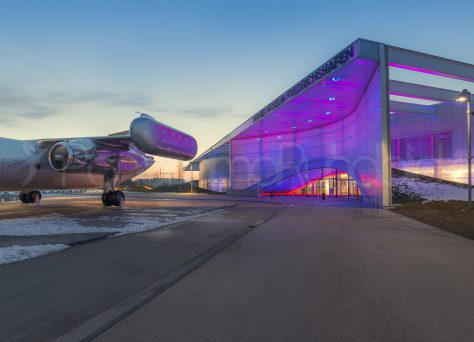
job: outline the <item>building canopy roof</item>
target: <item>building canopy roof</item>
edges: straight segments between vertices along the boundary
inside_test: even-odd
[[[393,67],[465,80],[474,81],[474,65],[447,59],[418,52],[390,46],[362,39],[358,39],[300,81],[239,126],[185,167],[185,171],[198,170],[198,165],[201,160],[218,156],[228,155],[230,139],[249,138],[254,137],[259,140],[263,137],[310,129],[327,125],[340,120],[351,113],[357,105],[378,64],[379,54],[380,49],[387,48],[387,62],[389,66]],[[390,81],[390,93],[407,97],[453,101],[455,96],[455,92],[423,86],[394,81]],[[391,107],[400,108],[404,111],[423,112],[419,105],[410,105],[403,103],[393,103]]]

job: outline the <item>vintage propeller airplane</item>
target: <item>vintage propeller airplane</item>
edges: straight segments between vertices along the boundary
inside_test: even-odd
[[[103,188],[102,201],[104,206],[120,206],[125,199],[124,193],[116,188],[120,183],[140,174],[152,166],[154,162],[153,156],[159,156],[182,160],[190,160],[195,157],[197,150],[197,142],[193,137],[159,122],[149,115],[142,113],[139,117],[133,120],[128,131],[101,137],[93,137],[27,140],[17,140],[0,138],[0,191],[21,191],[19,197],[23,203],[38,203],[41,199],[41,194],[39,190]]]

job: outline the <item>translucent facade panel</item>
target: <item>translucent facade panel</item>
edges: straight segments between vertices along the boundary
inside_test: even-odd
[[[199,165],[200,172],[199,183],[199,187],[205,189],[218,192],[226,192],[228,188],[229,178],[229,161],[228,157],[216,157],[214,158],[204,159]]]
[[[232,167],[231,178],[232,188],[240,190],[256,187],[263,188],[284,178],[289,174],[300,174],[285,185],[281,183],[282,191],[285,186],[287,191],[306,184],[306,179],[300,172],[311,169],[311,165],[322,164],[335,167],[350,174],[357,182],[362,183],[360,187],[364,194],[370,196],[382,196],[382,162],[381,157],[382,125],[380,75],[378,67],[373,74],[365,91],[351,113],[339,121],[317,128],[291,132],[291,126],[287,133],[275,135],[267,135],[263,137],[240,138],[231,140]],[[315,106],[314,111],[320,110]]]
[[[425,134],[406,137],[391,138],[392,156],[392,161],[424,160],[437,158],[441,159],[444,158],[453,158],[452,141],[452,131],[447,132]]]
[[[392,163],[393,168],[443,179],[467,184],[467,143],[466,104],[448,103],[433,105],[434,110],[432,115],[423,114],[393,113],[391,117]]]

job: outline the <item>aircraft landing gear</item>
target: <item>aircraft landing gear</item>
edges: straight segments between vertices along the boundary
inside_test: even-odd
[[[117,163],[119,162],[119,159],[110,161],[114,164],[114,171],[107,172],[104,176],[104,191],[102,195],[102,202],[104,207],[115,206],[119,206],[122,210],[125,204],[125,194],[119,190],[115,190],[120,181],[120,176],[116,175]]]
[[[105,192],[102,195],[102,201],[103,205],[107,207],[110,206],[118,206],[123,207],[123,205],[125,201],[125,195],[122,191],[118,190],[113,191]]]
[[[20,192],[19,197],[19,198],[21,202],[27,204],[32,203],[36,204],[34,205],[39,207],[42,196],[40,192],[38,191],[31,191],[29,192]]]

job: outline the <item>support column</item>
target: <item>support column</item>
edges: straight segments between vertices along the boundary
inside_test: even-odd
[[[227,190],[225,191],[228,191],[232,189],[232,146],[232,141],[230,138],[229,142],[228,157],[229,168],[228,179]]]
[[[263,148],[263,139],[260,139],[258,142],[258,151],[259,155],[258,159],[259,167],[259,183],[263,181],[266,177],[265,163],[264,162],[263,155],[264,157]]]
[[[390,110],[389,87],[389,69],[387,55],[387,46],[383,44],[379,44],[380,78],[381,76],[381,104],[382,126],[381,159],[382,158],[382,206],[388,206],[392,205],[392,190],[391,167],[391,146],[390,123]]]

